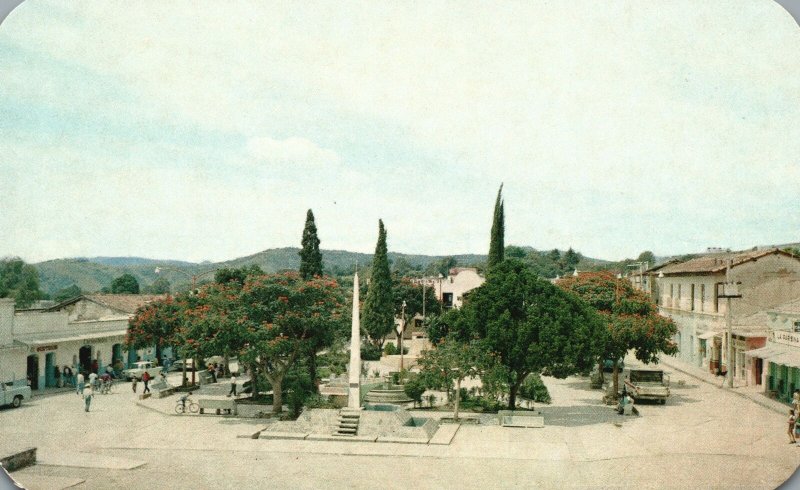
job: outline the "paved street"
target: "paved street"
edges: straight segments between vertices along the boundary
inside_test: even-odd
[[[706,488],[775,488],[791,475],[800,462],[800,448],[787,444],[784,416],[741,397],[672,370],[673,395],[665,406],[640,404],[641,417],[621,417],[599,402],[600,391],[589,390],[585,378],[545,379],[555,403],[542,407],[546,424],[544,429],[514,429],[495,426],[461,426],[450,446],[314,441],[254,440],[235,437],[263,428],[264,421],[223,417],[170,415],[137,405],[126,384],[109,396],[97,396],[90,413],[83,412],[81,399],[72,392],[39,398],[19,409],[0,409],[1,448],[38,446],[40,464],[14,473],[14,477],[33,488],[64,487],[83,480],[79,488],[139,487],[194,488],[259,488],[267,485],[290,488],[407,488],[411,482],[418,488],[579,487]]]

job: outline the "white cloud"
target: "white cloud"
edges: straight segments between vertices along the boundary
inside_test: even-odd
[[[248,139],[247,148],[249,154],[261,161],[282,165],[314,166],[319,165],[336,165],[340,162],[340,158],[334,151],[322,148],[307,139],[298,137],[291,137],[284,140],[278,140],[268,137],[256,137]]]

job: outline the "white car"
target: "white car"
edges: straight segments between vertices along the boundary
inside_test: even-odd
[[[6,405],[10,405],[16,408],[20,406],[23,400],[29,400],[31,397],[31,388],[23,381],[0,383],[0,406]]]
[[[194,371],[194,364],[192,359],[182,360],[184,359],[179,359],[170,364],[169,369],[170,372],[179,372],[183,371],[184,362],[186,365],[186,370],[190,372],[190,371]]]
[[[141,380],[144,372],[148,372],[151,378],[154,379],[162,372],[162,368],[154,365],[153,361],[140,361],[135,363],[133,367],[123,370],[123,377],[129,380],[136,378],[137,380]]]

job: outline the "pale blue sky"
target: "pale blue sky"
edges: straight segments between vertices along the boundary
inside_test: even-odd
[[[770,0],[652,3],[615,1],[471,3],[285,2],[48,2],[27,0],[0,25],[0,251],[34,261],[67,256],[125,255],[192,260],[223,260],[278,246],[298,246],[306,209],[314,208],[323,247],[368,252],[374,248],[379,217],[388,225],[390,250],[409,253],[443,254],[486,251],[493,203],[498,184],[505,182],[507,242],[544,249],[573,247],[588,255],[610,259],[631,257],[646,249],[662,254],[702,251],[709,246],[743,247],[800,240],[797,191],[800,186],[800,31],[789,15]]]

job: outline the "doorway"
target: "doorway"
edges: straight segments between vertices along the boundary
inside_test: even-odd
[[[79,350],[79,362],[81,370],[86,373],[90,372],[91,368],[91,355],[92,347],[88,345],[84,345]]]
[[[27,356],[27,378],[29,382],[30,386],[32,390],[39,390],[39,358],[37,354]]]
[[[56,385],[55,376],[54,353],[47,353],[45,357],[45,387],[55,387]]]

